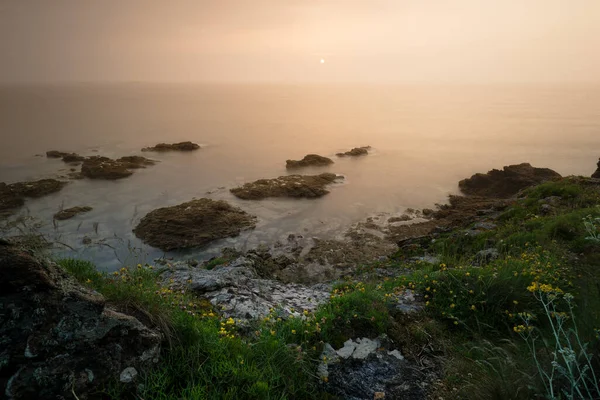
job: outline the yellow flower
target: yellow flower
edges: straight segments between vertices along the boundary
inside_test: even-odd
[[[244,360],[240,360],[240,364],[243,365],[244,364]]]
[[[293,334],[296,334],[296,330],[291,330],[292,335]]]
[[[473,290],[469,290],[469,294],[473,294],[475,292]]]
[[[471,308],[471,310],[475,311],[476,310],[476,306],[474,305],[473,305],[469,308]]]
[[[455,308],[455,304],[453,302],[450,306],[450,308]]]
[[[454,325],[458,325],[458,321],[454,321]]]
[[[470,272],[467,272],[465,275],[468,277],[469,275],[470,277]]]
[[[427,306],[429,306],[430,302],[428,301],[424,304]]]
[[[517,300],[513,300],[513,304],[518,305],[518,301]]]
[[[92,282],[89,278],[88,280],[87,278],[86,283],[88,283],[88,284]]]
[[[306,317],[309,313],[309,311],[308,310],[304,310],[303,313]]]
[[[274,330],[270,330],[270,334],[274,336],[276,333]]]

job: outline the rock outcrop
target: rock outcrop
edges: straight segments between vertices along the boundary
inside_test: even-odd
[[[133,169],[145,168],[147,166],[155,164],[155,161],[139,156],[132,156],[122,157],[116,160],[101,156],[93,156],[85,159],[83,162],[81,169],[81,175],[90,179],[94,179],[115,180],[124,178],[133,174]]]
[[[36,258],[27,252],[5,242],[0,242],[0,363],[0,386],[3,394],[7,399],[62,398],[89,398],[110,383],[117,381],[124,370],[128,368],[142,369],[156,362],[160,353],[161,334],[147,327],[135,318],[118,312],[108,307],[101,295],[80,285],[54,263]]]
[[[53,218],[57,220],[64,220],[72,218],[77,215],[79,214],[88,212],[92,210],[92,207],[86,206],[76,206],[78,207],[73,207],[61,210],[55,214],[54,214]]]
[[[43,180],[24,182],[19,182],[11,184],[1,183],[0,181],[0,214],[7,214],[24,205],[25,201],[25,198],[39,198],[59,191],[68,183],[54,179],[41,179]]]
[[[600,179],[600,159],[597,164],[597,170],[593,173],[591,177],[594,178]]]
[[[536,168],[527,163],[522,164],[506,166],[501,170],[494,169],[485,174],[477,173],[470,178],[459,181],[459,187],[464,194],[496,198],[508,198],[516,194],[521,190],[550,180],[560,179],[561,175],[551,169],[545,168]]]
[[[238,235],[242,230],[252,228],[256,225],[256,218],[224,201],[216,201],[211,199],[203,198],[170,207],[160,208],[152,211],[144,217],[133,231],[137,237],[149,245],[165,251],[180,249],[201,247],[214,240]]]
[[[254,270],[252,260],[241,257],[229,263],[210,270],[190,266],[183,263],[174,266],[164,272],[162,276],[166,285],[176,288],[190,288],[195,294],[206,299],[226,316],[246,320],[257,319],[268,315],[271,308],[280,308],[285,315],[294,314],[299,317],[303,310],[314,311],[319,305],[328,301],[331,288],[328,284],[318,284],[309,286],[296,284],[286,284],[273,280],[260,278]]]
[[[346,341],[340,349],[336,350],[329,344],[325,344],[317,374],[326,382],[325,390],[329,393],[344,399],[427,399],[427,388],[433,377],[422,372],[414,365],[403,357],[400,351],[391,348],[391,344],[386,337],[376,339],[362,338]]]
[[[368,155],[368,150],[372,149],[371,148],[370,146],[362,146],[364,147],[360,147],[354,148],[349,151],[338,153],[335,155],[339,157],[352,156],[359,156]]]
[[[46,152],[46,156],[49,158],[60,158],[66,163],[74,163],[81,162],[85,160],[85,157],[80,155],[76,153],[70,153],[53,150]]]
[[[182,142],[170,144],[164,143],[160,143],[154,146],[144,148],[141,150],[145,152],[149,151],[156,152],[179,151],[192,151],[200,149],[200,147],[198,144],[188,141],[184,141],[186,142]]]
[[[308,154],[301,160],[286,160],[286,169],[293,169],[312,166],[326,166],[334,163],[332,160],[326,157],[315,154]]]
[[[324,173],[319,175],[294,175],[282,176],[272,179],[261,179],[230,190],[236,197],[247,200],[256,200],[273,197],[312,198],[322,197],[330,192],[325,187],[339,179],[343,179],[343,177],[332,173]]]

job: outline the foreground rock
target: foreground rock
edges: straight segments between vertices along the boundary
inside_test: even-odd
[[[200,147],[198,144],[188,141],[184,141],[186,142],[182,142],[170,144],[164,143],[160,143],[152,147],[146,147],[141,150],[145,152],[149,151],[156,152],[179,151],[192,151],[200,149]]]
[[[330,192],[324,187],[344,177],[331,173],[324,173],[319,175],[290,175],[272,179],[261,179],[230,190],[236,197],[247,200],[257,200],[272,197],[313,198],[322,197]]]
[[[600,179],[600,159],[597,164],[597,170],[593,173],[591,177],[594,178]]]
[[[420,371],[418,367],[405,359],[397,349],[391,349],[391,344],[386,337],[376,339],[362,338],[346,341],[340,349],[336,350],[329,344],[325,344],[318,372],[323,381],[327,382],[325,386],[326,391],[340,398],[353,400],[374,399],[427,399],[427,388],[433,377]]]
[[[72,218],[77,215],[79,214],[88,212],[92,210],[92,207],[86,206],[76,206],[78,207],[73,207],[62,210],[54,214],[53,218],[57,220],[64,220]]]
[[[252,216],[240,209],[232,206],[226,202],[204,198],[180,204],[176,206],[160,208],[152,211],[144,217],[133,231],[138,238],[150,245],[165,251],[180,249],[201,247],[214,240],[227,237],[237,236],[242,230],[252,228],[256,225],[256,217]]]
[[[366,146],[362,147],[354,148],[352,150],[341,153],[339,153],[335,154],[339,157],[352,156],[359,156],[368,155],[368,150],[372,149],[371,148],[370,146]]]
[[[308,154],[301,160],[286,160],[286,169],[293,169],[312,166],[325,166],[330,165],[334,163],[331,159],[315,154]]]
[[[93,397],[107,385],[118,380],[124,369],[131,368],[142,369],[157,361],[162,338],[159,332],[150,329],[134,318],[107,307],[102,296],[78,284],[59,267],[48,261],[35,259],[32,255],[4,242],[0,242],[0,334],[2,345],[0,352],[0,388],[7,399],[60,398],[74,398],[73,393],[80,399]]]
[[[10,184],[0,183],[0,214],[7,214],[24,205],[25,201],[25,198],[39,198],[59,191],[68,183],[54,179],[42,179],[42,180],[26,182],[21,182]]]
[[[133,174],[133,169],[145,168],[147,166],[155,164],[155,161],[139,156],[132,156],[122,157],[116,160],[101,156],[93,156],[85,159],[83,162],[81,169],[81,175],[90,179],[94,179],[115,180],[125,178]]]
[[[470,178],[459,181],[459,187],[464,194],[500,198],[507,198],[517,194],[520,190],[551,180],[560,179],[561,175],[551,169],[545,168],[536,168],[527,163],[522,164],[506,166],[501,170],[494,169],[485,174],[477,173]]]
[[[300,316],[303,310],[314,311],[319,305],[328,301],[331,288],[327,283],[308,286],[296,284],[286,284],[273,280],[260,278],[252,267],[252,262],[244,257],[240,257],[226,265],[216,267],[211,270],[188,266],[184,264],[177,265],[166,271],[162,275],[166,284],[174,288],[190,288],[196,294],[206,299],[226,316],[246,320],[257,319],[268,315],[271,308],[280,308],[284,316],[291,314]]]

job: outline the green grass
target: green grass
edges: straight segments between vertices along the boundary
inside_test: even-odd
[[[348,281],[335,285],[329,302],[312,313],[300,311],[301,317],[290,317],[276,308],[262,320],[245,325],[222,317],[206,302],[185,291],[171,289],[169,282],[159,282],[157,270],[147,266],[123,269],[113,274],[99,274],[91,263],[64,259],[60,264],[83,283],[99,291],[118,309],[141,315],[168,334],[169,342],[165,345],[160,365],[143,373],[144,389],[134,395],[144,399],[298,399],[325,398],[315,370],[323,343],[330,343],[338,349],[348,338],[390,336],[411,362],[420,363],[425,355],[443,375],[441,384],[435,386],[433,398],[511,400],[530,399],[545,395],[543,383],[531,353],[519,334],[523,313],[532,314],[535,331],[543,345],[535,351],[539,365],[549,369],[552,345],[552,327],[540,303],[528,288],[534,283],[551,285],[574,295],[573,317],[581,340],[586,343],[597,368],[600,351],[600,243],[590,239],[582,218],[600,216],[600,190],[578,177],[543,184],[524,192],[524,197],[496,218],[497,228],[474,236],[455,231],[424,243],[406,253],[399,253],[389,261],[376,263],[378,268],[393,268],[402,274],[398,278],[364,282]],[[406,316],[393,306],[410,289],[422,301],[423,311]],[[483,266],[474,266],[477,252],[494,247],[500,256]],[[437,255],[439,263],[406,265],[403,260],[412,255]],[[550,213],[541,215],[540,200],[559,195]],[[117,384],[110,392],[114,398],[130,397]],[[225,262],[221,257],[205,265],[209,270]],[[374,265],[364,265],[360,270],[369,271]],[[556,381],[558,393],[564,382]]]

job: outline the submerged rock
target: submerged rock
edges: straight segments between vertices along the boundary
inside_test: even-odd
[[[320,284],[309,286],[294,284],[286,284],[273,280],[260,278],[251,266],[251,260],[241,257],[225,265],[218,266],[211,270],[188,266],[183,264],[164,272],[162,276],[165,282],[177,288],[190,288],[196,294],[206,299],[227,317],[246,320],[259,319],[269,314],[271,308],[279,308],[283,316],[294,314],[300,316],[303,310],[314,311],[319,305],[328,301],[330,294],[331,286],[324,284]]]
[[[273,197],[312,198],[322,197],[330,192],[325,187],[339,179],[343,179],[343,177],[332,173],[323,173],[319,175],[290,175],[272,179],[262,179],[246,184],[241,187],[230,189],[231,193],[239,198],[247,200],[256,200]]]
[[[53,218],[57,220],[64,220],[72,218],[77,215],[79,214],[88,212],[92,210],[94,208],[87,206],[76,206],[78,207],[73,207],[62,210],[54,214]]]
[[[196,150],[201,148],[198,144],[188,141],[184,141],[186,142],[182,142],[170,144],[164,143],[160,143],[152,147],[147,147],[142,149],[143,152],[150,151],[156,152],[177,151],[191,151]]]
[[[25,202],[25,198],[39,198],[59,191],[68,183],[54,179],[41,179],[43,180],[24,182],[19,182],[11,184],[7,184],[0,182],[0,213],[4,214],[9,213],[15,209],[23,206]]]
[[[256,217],[250,215],[244,211],[225,202],[202,198],[174,206],[161,208],[152,211],[144,217],[133,231],[138,238],[150,245],[165,251],[180,249],[201,247],[214,240],[238,235],[242,230],[252,228],[256,225]]]
[[[108,307],[101,295],[79,284],[62,269],[52,262],[37,259],[28,253],[5,242],[0,244],[0,327],[2,346],[0,353],[0,390],[9,399],[58,398],[73,398],[73,392],[81,399],[93,397],[107,385],[117,381],[122,371],[128,367],[142,369],[157,361],[162,337],[160,333],[147,327],[135,318],[118,312]]]
[[[477,173],[470,178],[459,181],[459,187],[464,194],[498,198],[507,198],[516,194],[521,190],[541,183],[547,181],[561,178],[560,174],[548,168],[536,168],[527,163],[522,164],[506,166],[501,170],[494,169],[485,174]]]
[[[594,178],[600,179],[600,159],[597,164],[597,170],[593,173],[591,177]]]
[[[155,161],[139,156],[132,156],[122,157],[116,160],[101,156],[93,156],[85,159],[83,162],[81,169],[81,175],[91,179],[96,179],[115,180],[124,178],[133,174],[132,169],[144,168],[149,165],[154,165]]]
[[[315,154],[308,154],[301,160],[286,160],[286,169],[292,169],[311,166],[325,166],[335,163],[329,158],[325,157]]]
[[[368,150],[372,149],[371,148],[370,146],[362,146],[364,147],[359,147],[351,149],[350,151],[342,152],[335,154],[339,157],[352,156],[359,156],[368,155]]]

